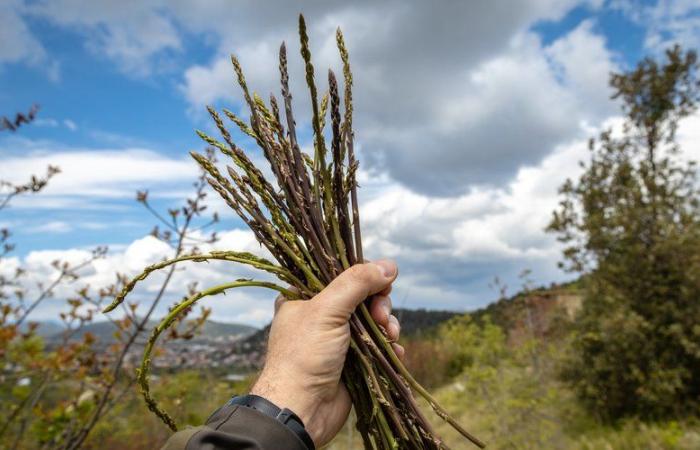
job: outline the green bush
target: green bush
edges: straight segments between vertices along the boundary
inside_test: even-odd
[[[624,417],[640,417],[646,419],[672,418],[697,413],[700,407],[700,212],[697,174],[693,163],[687,163],[680,157],[675,135],[679,120],[694,112],[700,96],[696,53],[675,48],[667,52],[664,63],[645,58],[632,72],[612,75],[611,82],[616,97],[621,99],[626,119],[621,135],[607,130],[590,145],[591,157],[577,183],[569,180],[561,188],[563,199],[549,227],[567,246],[564,252],[567,268],[585,275],[583,308],[574,339],[574,352],[565,374],[582,400],[600,418],[612,423]]]

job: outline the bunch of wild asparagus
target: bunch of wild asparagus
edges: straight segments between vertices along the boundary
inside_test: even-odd
[[[329,90],[319,101],[304,17],[299,16],[299,33],[313,115],[314,157],[301,151],[296,134],[289,83],[286,48],[283,42],[279,55],[282,104],[271,94],[268,106],[258,95],[250,93],[238,60],[232,56],[232,64],[250,111],[250,124],[225,108],[223,114],[257,142],[269,164],[275,183],[271,183],[244,152],[233,141],[219,113],[212,108],[207,108],[221,134],[222,142],[198,131],[201,138],[229,158],[236,167],[227,167],[228,178],[208,158],[193,152],[192,156],[209,175],[208,182],[212,187],[252,230],[258,240],[275,258],[278,264],[244,252],[224,251],[189,255],[152,265],[127,285],[105,312],[112,311],[138,283],[154,271],[182,261],[200,262],[218,260],[242,263],[273,274],[283,282],[297,289],[291,290],[271,282],[240,279],[204,290],[176,305],[154,330],[147,344],[138,377],[142,393],[149,408],[174,430],[178,428],[171,416],[163,410],[151,396],[148,381],[152,352],[158,337],[198,300],[238,287],[255,286],[276,290],[292,300],[311,298],[341,272],[363,259],[357,193],[356,173],[358,167],[353,148],[352,76],[347,52],[341,31],[337,31],[337,44],[343,64],[344,86],[343,104],[334,72],[328,71]],[[404,367],[384,333],[373,320],[363,303],[351,317],[351,344],[342,378],[350,392],[358,421],[357,425],[367,449],[447,449],[413,398],[412,390],[424,397],[439,416],[477,446],[484,446],[450,417]],[[330,160],[324,130],[328,113],[330,117]]]

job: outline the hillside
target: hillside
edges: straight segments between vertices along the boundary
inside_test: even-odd
[[[418,336],[431,333],[438,325],[462,313],[451,311],[435,310],[417,309],[415,310],[411,309],[395,308],[392,313],[399,319],[401,326],[401,332],[403,336]]]
[[[553,284],[548,287],[541,287],[520,292],[508,298],[503,298],[470,313],[471,317],[476,321],[482,323],[487,316],[496,325],[506,331],[510,337],[523,334],[525,328],[539,337],[545,337],[551,332],[554,325],[562,319],[572,319],[581,306],[582,299],[580,293],[580,280],[572,282],[560,284]]]
[[[211,341],[231,336],[244,337],[256,332],[258,329],[252,326],[236,323],[227,323],[208,320],[201,328],[198,333],[190,342],[207,341]],[[112,344],[115,340],[114,334],[117,328],[111,322],[103,321],[88,324],[76,334],[73,339],[81,339],[86,333],[90,333],[97,338],[99,342],[105,345]],[[54,324],[46,327],[41,323],[38,330],[43,330],[40,334],[46,338],[49,343],[55,342],[62,339],[63,329],[60,325]],[[147,327],[152,328],[159,322],[150,320]],[[51,330],[51,334],[46,332]]]
[[[60,333],[65,329],[63,325],[59,322],[55,321],[44,321],[36,323],[37,326],[34,331],[38,335],[44,338],[49,338]],[[20,327],[20,332],[27,332],[29,329],[29,322],[24,322]]]

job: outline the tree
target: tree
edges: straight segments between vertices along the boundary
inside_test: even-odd
[[[632,415],[647,418],[656,418],[698,411],[700,404],[700,230],[700,212],[695,164],[684,160],[675,136],[679,121],[693,113],[700,99],[697,54],[676,46],[666,52],[664,61],[646,58],[632,71],[612,75],[610,81],[616,99],[621,100],[625,120],[620,133],[609,129],[590,141],[591,161],[582,165],[584,172],[577,181],[567,180],[560,189],[562,199],[548,228],[565,244],[563,267],[585,275],[585,297],[574,340],[575,353],[563,375],[573,383],[580,398],[603,419],[610,420]]]
[[[123,304],[123,318],[113,320],[116,341],[112,344],[100,342],[85,329],[121,289],[126,281],[125,275],[115,274],[115,284],[97,287],[84,284],[81,277],[92,263],[107,254],[107,247],[98,247],[82,261],[74,264],[58,260],[50,262],[55,272],[34,287],[25,268],[18,267],[10,273],[0,270],[0,409],[6,413],[0,416],[0,449],[34,448],[77,449],[85,446],[93,430],[124,397],[135,389],[134,366],[128,359],[151,331],[153,316],[159,304],[168,300],[168,288],[177,266],[172,265],[149,304],[142,311],[134,304]],[[137,192],[137,200],[161,222],[150,234],[169,245],[175,258],[199,253],[198,245],[212,243],[217,239],[215,231],[209,234],[207,230],[219,221],[215,212],[211,220],[205,220],[206,200],[206,178],[203,173],[193,185],[193,195],[185,200],[181,207],[170,209],[164,216],[149,203],[147,191]],[[75,293],[66,298],[66,308],[57,315],[64,329],[58,338],[45,343],[38,332],[39,323],[34,321],[38,307],[69,286],[75,286]],[[56,166],[49,166],[44,176],[30,175],[27,182],[19,184],[0,179],[0,217],[17,197],[40,193],[60,171]],[[196,333],[208,316],[210,310],[203,308],[198,317],[190,310],[180,318],[180,326],[172,329],[166,340],[189,339]],[[0,227],[0,269],[15,248],[9,229]],[[14,123],[0,116],[0,128],[12,131],[34,119],[37,107],[33,107],[28,115],[18,114]],[[205,156],[213,162],[213,152],[208,148]]]

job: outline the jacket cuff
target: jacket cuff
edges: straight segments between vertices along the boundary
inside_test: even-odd
[[[294,432],[276,420],[253,409],[235,405],[225,405],[214,413],[207,421],[205,426],[195,433],[189,440],[186,446],[186,450],[220,449],[231,448],[246,450],[278,450],[282,448],[289,450],[307,450],[306,446]]]

